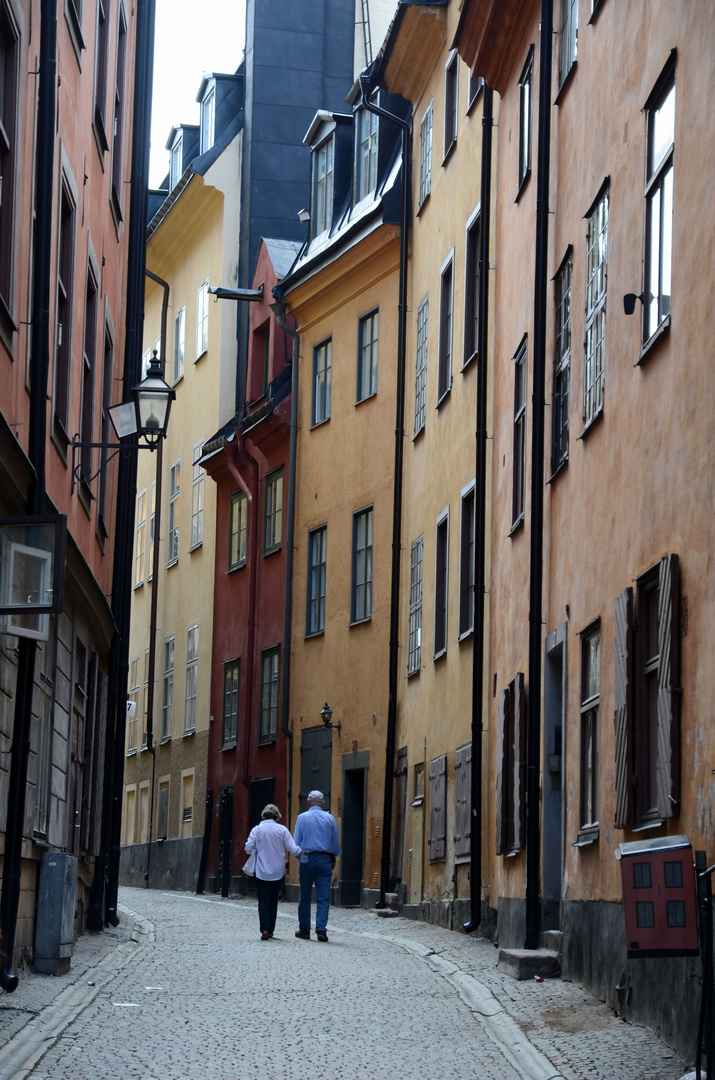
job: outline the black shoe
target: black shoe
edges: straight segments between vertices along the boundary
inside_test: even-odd
[[[310,939],[310,931],[308,930],[299,929],[295,933],[296,938],[306,939]]]
[[[272,935],[267,931],[266,932],[265,930],[261,932],[261,941],[265,941],[269,940]]]
[[[323,942],[328,942],[328,938],[326,930],[321,930],[316,932],[316,936],[318,941]]]

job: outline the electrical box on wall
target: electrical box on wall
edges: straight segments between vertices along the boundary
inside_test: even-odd
[[[696,890],[693,852],[687,837],[681,835],[622,843],[615,853],[621,864],[627,952],[628,958],[691,956],[699,955]]]

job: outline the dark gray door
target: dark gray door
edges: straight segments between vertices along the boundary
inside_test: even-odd
[[[397,749],[397,767],[395,771],[395,815],[393,845],[393,857],[390,878],[392,888],[398,888],[402,880],[403,867],[407,784],[407,746]]]
[[[218,864],[217,868],[218,884],[223,898],[228,896],[233,867],[233,821],[234,785],[220,788],[218,812]]]
[[[302,730],[301,743],[301,782],[299,796],[299,813],[307,811],[307,795],[312,790],[320,790],[325,798],[325,809],[330,811],[330,794],[332,755],[332,731],[322,726]]]
[[[342,837],[340,900],[341,906],[360,906],[362,901],[362,887],[364,856],[365,814],[365,770],[361,768],[345,770],[343,774]]]
[[[544,778],[542,796],[543,834],[543,923],[545,929],[560,929],[560,908],[562,892],[564,848],[563,841],[564,816],[563,795],[563,777],[566,686],[566,644],[565,627],[561,627],[547,638],[544,677]]]
[[[253,780],[250,786],[249,831],[261,822],[261,813],[266,805],[275,801],[275,777],[271,776]]]

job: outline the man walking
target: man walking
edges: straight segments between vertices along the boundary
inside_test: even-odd
[[[334,817],[324,809],[324,797],[322,792],[313,789],[307,796],[308,810],[297,816],[294,834],[295,843],[302,849],[299,868],[300,894],[298,907],[299,927],[295,937],[310,939],[311,897],[313,883],[316,891],[316,936],[319,941],[328,942],[327,928],[331,879],[337,856],[341,851],[337,824]]]

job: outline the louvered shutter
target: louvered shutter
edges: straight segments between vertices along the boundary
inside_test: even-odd
[[[512,796],[510,851],[518,851],[523,849],[525,845],[526,815],[526,752],[527,746],[526,719],[526,701],[523,673],[519,672],[511,684],[513,727],[512,758]]]
[[[471,848],[470,840],[471,836],[470,826],[471,818],[471,743],[457,750],[455,754],[455,857],[469,855]]]
[[[661,559],[659,570],[658,646],[659,650],[657,732],[658,730],[656,797],[658,813],[663,819],[678,816],[680,808],[680,719],[679,612],[680,579],[679,558],[674,554]]]
[[[634,685],[633,674],[634,653],[633,646],[633,589],[629,586],[617,597],[615,607],[615,637],[614,648],[615,686],[615,813],[614,824],[616,828],[622,829],[634,824],[634,725],[633,700]]]
[[[94,651],[90,656],[88,668],[85,724],[84,765],[84,778],[80,824],[80,849],[87,852],[89,848],[91,828],[93,793],[93,774],[96,752],[96,708],[97,686],[97,655]]]
[[[446,783],[447,755],[442,756],[432,760],[430,764],[430,820],[429,861],[440,861],[446,859]]]
[[[508,689],[500,693],[498,708],[497,740],[496,751],[497,758],[496,763],[496,855],[504,855],[507,851],[508,813],[508,736],[510,725],[509,720],[510,706]]]

